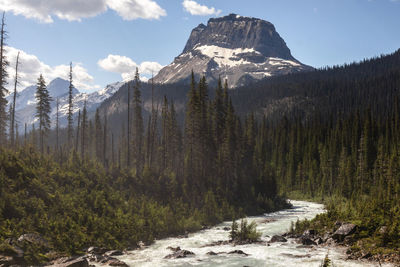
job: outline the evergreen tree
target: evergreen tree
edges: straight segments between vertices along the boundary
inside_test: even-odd
[[[141,172],[143,165],[143,135],[144,131],[143,128],[142,105],[141,95],[140,88],[140,82],[139,71],[136,67],[135,79],[134,77],[133,106],[133,149],[136,170],[139,174]]]
[[[72,62],[70,63],[69,78],[69,83],[68,100],[68,104],[67,123],[68,121],[67,130],[67,139],[68,147],[70,148],[72,147],[73,133],[73,87],[74,89],[73,82],[73,77],[72,66]]]
[[[40,149],[41,153],[44,154],[44,138],[47,134],[50,128],[50,116],[51,109],[50,104],[51,98],[47,89],[44,79],[41,74],[38,79],[36,93],[35,97],[37,101],[36,108],[36,117],[38,118],[39,122]]]

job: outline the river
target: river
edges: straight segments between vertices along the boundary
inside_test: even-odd
[[[285,243],[272,243],[268,246],[264,244],[252,244],[235,246],[231,245],[224,245],[208,247],[203,246],[216,241],[229,239],[229,231],[222,230],[225,227],[230,227],[232,222],[227,221],[209,229],[189,234],[188,238],[170,238],[158,240],[150,246],[140,250],[129,251],[126,255],[116,257],[131,266],[147,266],[151,267],[172,266],[277,266],[294,266],[298,267],[305,266],[320,266],[327,252],[335,267],[346,266],[379,266],[368,262],[352,261],[345,260],[346,257],[344,248],[330,248],[321,246],[310,248],[298,248],[299,245],[292,240]],[[247,218],[248,222],[255,221],[257,224],[257,230],[262,233],[262,241],[269,241],[271,236],[286,233],[290,227],[291,222],[295,222],[299,219],[312,219],[318,214],[325,212],[323,205],[304,201],[291,201],[294,208]],[[173,252],[166,248],[170,246],[177,247],[194,252],[195,256],[179,259],[164,259],[164,257]],[[227,254],[209,255],[206,253],[212,251],[216,253],[223,252],[229,252],[234,250],[241,250],[250,256],[245,256],[237,254]]]

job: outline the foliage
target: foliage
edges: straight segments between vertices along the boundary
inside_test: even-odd
[[[261,233],[256,231],[256,224],[253,220],[249,225],[246,219],[242,219],[240,225],[240,230],[238,225],[235,220],[232,223],[230,235],[231,240],[238,242],[244,241],[247,242],[254,242],[259,241],[260,237],[261,237]]]

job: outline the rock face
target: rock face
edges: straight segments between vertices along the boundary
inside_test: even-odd
[[[224,17],[210,19],[206,25],[202,24],[193,29],[189,39],[182,53],[169,65],[163,68],[153,80],[157,83],[189,82],[192,69],[197,78],[204,74],[207,78],[209,83],[215,83],[220,76],[223,79],[228,79],[230,87],[234,87],[246,84],[251,81],[258,80],[266,77],[302,71],[314,69],[301,63],[292,56],[290,51],[285,42],[276,31],[274,25],[269,22],[259,19],[230,14]]]

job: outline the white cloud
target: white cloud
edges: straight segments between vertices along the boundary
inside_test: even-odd
[[[69,71],[69,64],[59,65],[52,67],[39,60],[36,56],[17,49],[13,47],[6,47],[6,55],[10,63],[9,70],[8,68],[9,76],[8,82],[9,84],[9,89],[13,87],[15,76],[15,67],[18,51],[20,51],[19,66],[18,72],[19,80],[19,90],[23,89],[26,87],[37,83],[37,79],[41,73],[43,75],[47,83],[58,77],[65,79],[68,79]],[[81,63],[75,63],[73,66],[73,76],[74,86],[80,90],[91,90],[100,88],[100,86],[94,84],[94,79],[86,70]]]
[[[98,65],[103,69],[112,72],[119,73],[124,81],[130,80],[134,78],[135,72],[137,66],[139,68],[139,72],[143,81],[146,81],[148,78],[148,76],[155,75],[164,67],[157,62],[144,61],[140,64],[135,63],[131,58],[125,56],[115,55],[110,54],[106,58],[98,60]]]
[[[195,1],[191,0],[184,0],[182,3],[184,9],[192,15],[219,15],[221,12],[221,10],[217,10],[213,7],[210,8],[204,5],[201,5]]]
[[[107,0],[108,7],[116,11],[123,19],[128,20],[132,20],[140,18],[147,19],[158,19],[163,16],[166,16],[166,11],[160,7],[157,3],[151,0]]]
[[[83,18],[93,17],[105,12],[108,8],[114,10],[125,20],[131,20],[140,18],[147,19],[158,19],[162,16],[166,16],[166,11],[159,6],[155,1],[151,0],[50,0],[0,0],[0,10],[13,12],[16,15],[22,15],[28,18],[32,18],[47,23],[53,23],[53,16],[70,21],[79,21]]]

